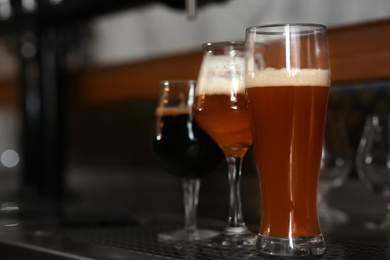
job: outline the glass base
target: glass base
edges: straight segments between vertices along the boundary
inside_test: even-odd
[[[318,207],[318,211],[319,219],[321,223],[334,224],[343,224],[348,222],[349,218],[348,214],[338,209],[329,207],[325,205],[319,205]]]
[[[293,237],[277,237],[258,234],[258,237],[256,245],[256,250],[261,254],[268,255],[283,256],[290,257],[299,256],[320,255],[324,253],[326,248],[323,236],[320,234],[315,236]]]
[[[204,242],[204,245],[211,247],[223,248],[228,247],[239,247],[254,246],[256,243],[256,238],[257,238],[256,234],[252,232],[244,226],[245,227],[228,227],[221,233],[216,236],[209,239]]]
[[[372,230],[389,230],[390,228],[390,221],[386,219],[384,219],[384,220],[376,222],[366,222],[364,225],[367,229]]]
[[[2,229],[13,230],[18,228],[20,224],[19,222],[20,222],[18,218],[19,209],[19,205],[17,203],[13,202],[4,202],[6,203],[1,203],[0,208],[0,229]]]
[[[203,229],[198,229],[194,231],[189,231],[182,229],[184,230],[178,230],[169,232],[161,233],[158,234],[158,238],[160,241],[169,242],[187,242],[203,240],[207,239],[214,236],[218,234],[216,231],[209,230]]]

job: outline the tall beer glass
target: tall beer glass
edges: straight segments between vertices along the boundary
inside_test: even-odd
[[[200,240],[208,238],[217,234],[216,232],[203,229],[197,229],[196,220],[196,211],[198,203],[198,195],[201,178],[216,168],[223,159],[223,155],[218,147],[212,139],[201,129],[193,119],[192,111],[196,81],[190,80],[169,80],[171,81],[161,81],[158,104],[156,110],[156,115],[155,130],[153,140],[153,150],[158,160],[165,169],[176,177],[181,179],[184,193],[185,225],[184,229],[159,234],[159,238],[164,241],[180,241],[182,242]]]
[[[319,255],[325,251],[325,243],[320,229],[317,212],[317,191],[328,98],[330,83],[330,70],[326,26],[312,24],[282,24],[246,28],[246,72],[245,76],[246,96],[251,118],[253,139],[261,193],[261,222],[256,247],[261,254],[288,256]]]
[[[240,247],[248,245],[254,245],[256,241],[256,235],[247,229],[244,221],[241,207],[240,186],[241,168],[243,158],[248,149],[252,144],[252,137],[250,125],[250,120],[245,99],[244,78],[244,52],[245,46],[244,42],[220,42],[203,44],[204,55],[198,79],[195,95],[193,114],[200,127],[217,143],[225,155],[228,166],[228,176],[230,184],[230,208],[227,226],[221,234],[207,241],[207,245],[216,247],[233,246]]]

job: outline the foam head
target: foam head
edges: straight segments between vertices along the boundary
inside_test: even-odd
[[[321,69],[302,69],[289,72],[286,68],[282,69],[266,68],[266,69],[257,73],[253,74],[247,74],[245,80],[246,88],[253,87],[281,86],[330,86],[330,71]]]
[[[208,94],[206,95],[217,94],[226,94],[230,95],[232,91],[237,93],[241,92],[242,94],[244,91],[244,58],[236,56],[233,57],[229,56],[213,56],[206,59],[203,63],[200,72],[195,93],[195,95]]]
[[[191,107],[157,107],[155,113],[156,116],[175,116],[183,114],[190,114],[191,112]]]

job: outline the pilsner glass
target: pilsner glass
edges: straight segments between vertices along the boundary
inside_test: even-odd
[[[280,24],[264,26],[250,27],[246,29],[246,72],[245,76],[246,96],[251,119],[255,153],[261,193],[261,224],[255,249],[262,254],[288,256],[321,255],[326,250],[318,219],[317,208],[317,191],[330,81],[330,70],[326,26],[312,24]]]
[[[153,140],[153,150],[158,160],[161,164],[168,172],[181,179],[184,193],[185,223],[184,229],[165,233],[160,233],[159,238],[164,241],[178,241],[185,242],[205,239],[210,237],[216,235],[216,232],[203,229],[197,229],[196,220],[196,211],[198,203],[198,196],[201,178],[216,168],[224,158],[219,148],[209,136],[202,130],[199,127],[193,118],[191,110],[194,98],[194,92],[196,81],[190,80],[169,80],[171,81],[161,81],[158,104],[156,110],[156,115],[155,130]]]
[[[238,247],[254,245],[256,240],[256,235],[247,228],[244,221],[241,207],[240,186],[241,169],[243,157],[252,144],[252,138],[250,126],[250,121],[244,94],[244,51],[245,47],[244,42],[220,42],[203,44],[204,55],[198,79],[195,95],[193,114],[200,127],[217,143],[225,155],[228,167],[228,175],[230,186],[230,205],[228,223],[225,229],[217,236],[207,241],[206,245],[217,247],[233,246]]]

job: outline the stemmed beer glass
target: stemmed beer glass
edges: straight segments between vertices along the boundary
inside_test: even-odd
[[[328,201],[328,195],[331,190],[341,186],[344,184],[348,177],[352,168],[352,154],[348,136],[343,118],[339,115],[328,111],[323,148],[321,159],[320,173],[318,191],[318,211],[321,224],[331,226],[335,224],[345,223],[349,218],[347,214],[340,210],[330,207]]]
[[[277,24],[273,25],[248,27],[246,31],[246,75],[245,80],[247,101],[251,119],[255,154],[261,193],[261,223],[256,248],[261,254],[287,256],[319,255],[324,253],[325,245],[319,224],[317,210],[317,191],[330,83],[330,69],[326,27],[314,24]]]
[[[390,116],[381,115],[373,115],[366,118],[364,130],[361,138],[356,157],[356,165],[358,174],[363,183],[371,190],[376,193],[381,195],[386,200],[386,212],[384,218],[378,223],[367,223],[367,228],[378,229],[390,229]]]
[[[172,80],[160,82],[160,89],[156,111],[156,118],[154,135],[153,140],[153,150],[158,160],[165,169],[176,177],[181,179],[184,193],[185,223],[185,229],[159,234],[159,238],[164,241],[183,241],[181,242],[200,240],[213,236],[216,232],[209,230],[197,229],[196,222],[196,211],[198,203],[198,196],[200,185],[200,179],[205,175],[209,173],[217,167],[223,159],[223,155],[219,148],[211,138],[205,133],[199,127],[193,119],[192,110],[196,81],[190,80]]]
[[[252,138],[249,115],[247,110],[244,92],[244,49],[245,47],[243,42],[220,42],[216,43],[208,43],[202,45],[204,52],[203,60],[198,78],[198,83],[196,89],[193,113],[199,125],[219,146],[225,155],[228,167],[228,176],[230,184],[230,205],[228,223],[225,229],[218,235],[206,241],[207,245],[216,247],[233,246],[238,247],[254,245],[256,236],[246,226],[244,221],[241,207],[240,186],[240,182],[242,162],[244,156],[249,148],[252,144]]]

